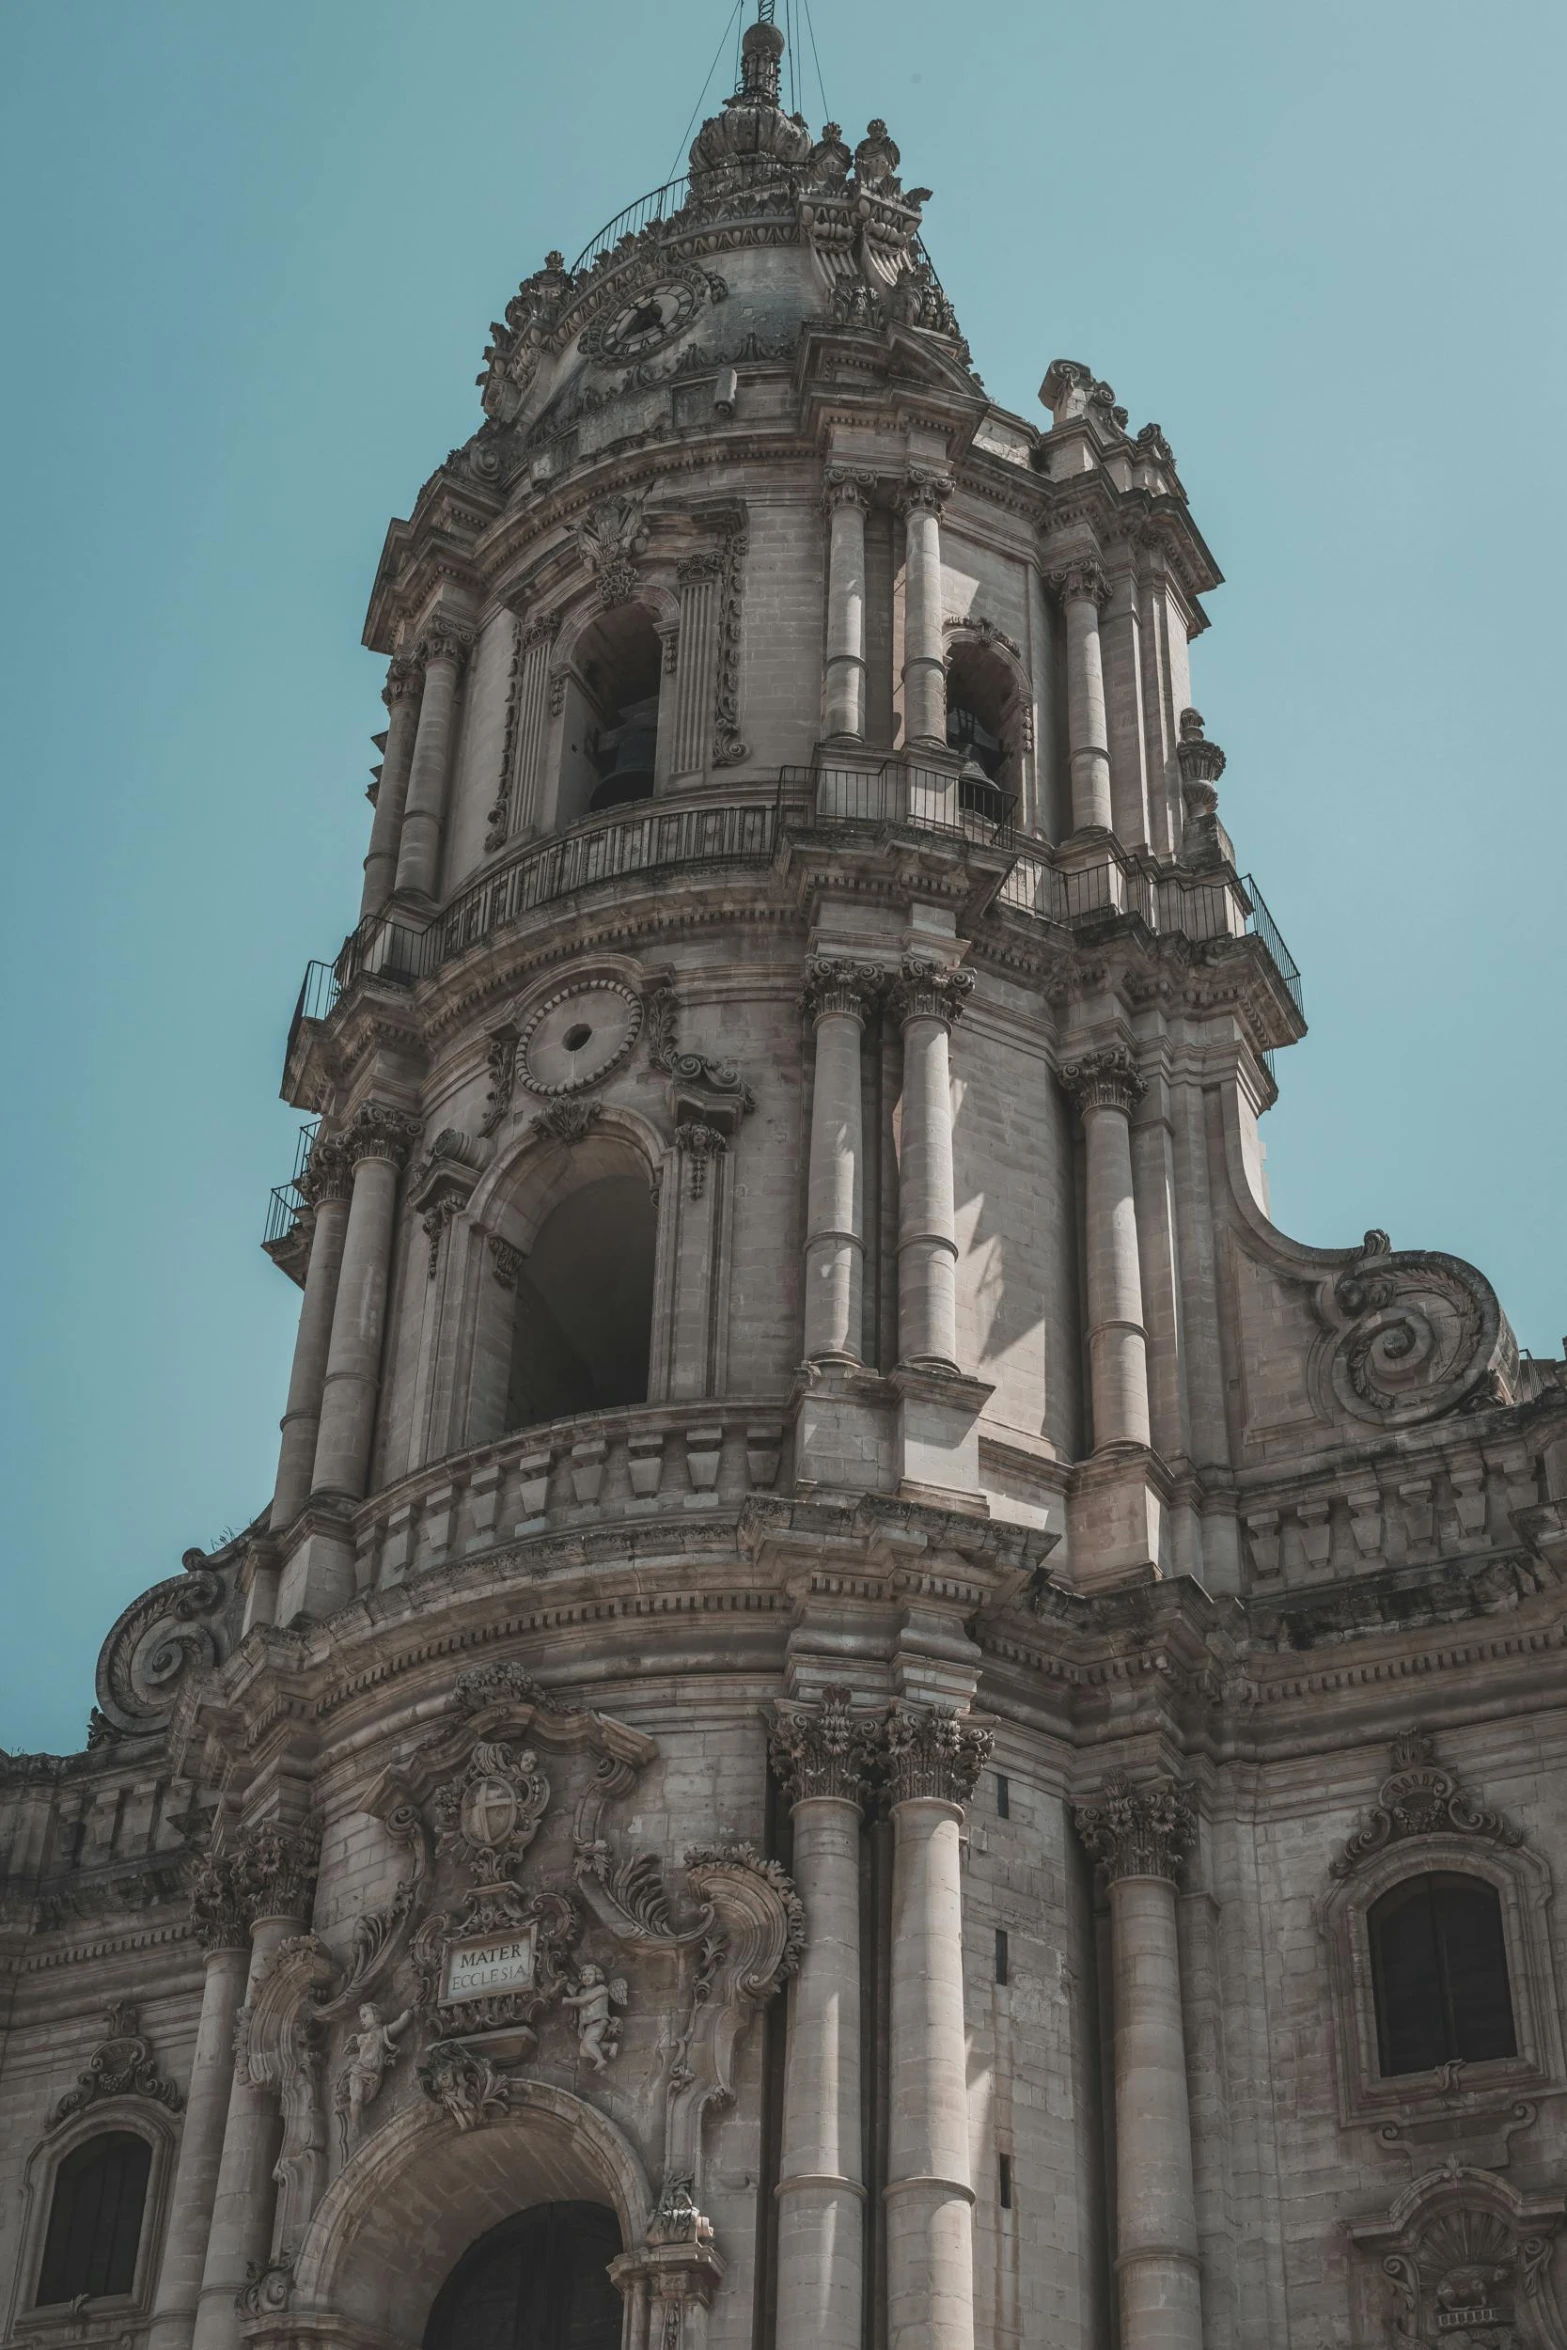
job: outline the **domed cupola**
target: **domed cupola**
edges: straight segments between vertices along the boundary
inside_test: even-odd
[[[804,166],[814,146],[803,117],[785,114],[779,105],[780,65],[785,46],[784,36],[774,23],[759,21],[749,26],[743,38],[741,88],[725,102],[724,112],[705,121],[690,148],[689,159],[692,194],[700,198],[716,196],[749,180]]]

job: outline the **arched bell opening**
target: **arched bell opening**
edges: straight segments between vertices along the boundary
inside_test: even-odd
[[[952,645],[948,660],[946,738],[948,748],[964,759],[959,781],[959,808],[993,823],[1007,820],[1017,803],[1021,785],[1021,698],[1014,675],[1000,655],[982,643],[959,641]]]
[[[467,2249],[437,2294],[424,2330],[422,2350],[621,2350],[623,2299],[608,2275],[608,2264],[625,2248],[615,2211],[597,2202],[569,2200],[536,2205],[492,2226]]]
[[[663,647],[648,609],[632,602],[600,614],[576,640],[566,685],[559,804],[561,825],[651,797],[655,785]]]
[[[558,1201],[545,1216],[517,1272],[506,1427],[517,1429],[600,1409],[643,1404],[648,1398],[657,1217],[645,1174],[615,1171],[587,1180]]]

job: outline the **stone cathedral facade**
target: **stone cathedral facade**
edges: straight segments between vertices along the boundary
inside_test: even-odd
[[[365,636],[389,664],[361,919],[333,963],[312,967],[287,1044],[284,1093],[310,1120],[266,1243],[302,1298],[274,1497],[245,1534],[145,1592],[107,1635],[86,1750],[1,1765],[0,2339],[33,2350],[1536,2350],[1567,2343],[1566,1871],[1567,1395],[1562,1365],[1522,1357],[1486,1278],[1436,1249],[1298,1244],[1271,1222],[1258,1126],[1303,1020],[1298,976],[1217,812],[1223,757],[1194,708],[1188,656],[1219,578],[1165,439],[1078,362],[1050,365],[1038,423],[991,403],[921,241],[922,204],[881,121],[856,146],[781,109],[777,31],[747,32],[742,89],[697,133],[688,180],[621,215],[571,270],[553,253],[490,329],[479,425],[388,532]]]

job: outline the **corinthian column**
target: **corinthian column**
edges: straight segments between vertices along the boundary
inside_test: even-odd
[[[202,2001],[147,2350],[190,2350],[201,2292],[234,2072],[234,2030],[248,1971],[249,1922],[246,1904],[231,1879],[209,1861],[201,1870],[192,1893],[193,1926],[206,1954]]]
[[[1113,1971],[1119,2299],[1123,2350],[1203,2350],[1199,2260],[1177,1935],[1176,1882],[1182,1857],[1195,1839],[1195,1818],[1184,1789],[1167,1779],[1134,1788],[1122,1772],[1112,1773],[1098,1802],[1077,1807],[1077,1828],[1090,1854],[1104,1864],[1110,1891]]]
[[[829,517],[829,536],[824,731],[828,742],[861,741],[865,731],[865,519],[874,478],[830,467],[826,476],[823,501]]]
[[[1108,585],[1096,562],[1081,562],[1052,575],[1049,583],[1061,599],[1065,615],[1068,700],[1068,722],[1074,830],[1112,827],[1109,748],[1098,612],[1110,595]]]
[[[792,1799],[794,1881],[805,1907],[807,1941],[790,1995],[779,2184],[777,2350],[861,2350],[864,2283],[861,2079],[860,1827],[868,1722],[851,1714],[847,1689],[825,1690],[821,1708],[780,1714],[771,1739],[773,1766]]]
[[[422,677],[417,662],[399,657],[392,660],[382,697],[389,710],[389,726],[364,873],[361,919],[380,911],[391,894],[396,874],[399,844],[415,742]]]
[[[817,958],[808,965],[799,1007],[815,1035],[815,1061],[810,1123],[804,1326],[806,1360],[862,1358],[864,1237],[861,1045],[864,1014],[887,975],[871,966]]]
[[[418,1120],[375,1103],[365,1104],[340,1139],[352,1171],[352,1191],[332,1321],[312,1481],[313,1492],[349,1500],[361,1499],[365,1491],[379,1382],[391,1242],[399,1172],[420,1129]]]
[[[1147,1447],[1151,1440],[1143,1303],[1129,1127],[1130,1113],[1146,1089],[1126,1049],[1117,1046],[1095,1051],[1061,1070],[1062,1082],[1080,1107],[1086,1138],[1086,1283],[1095,1451],[1123,1442]]]
[[[229,2097],[193,2337],[193,2350],[236,2350],[240,2340],[238,2297],[252,2268],[262,2268],[271,2253],[275,2166],[281,2130],[276,2093],[253,2082],[243,2057],[236,2057]],[[291,1827],[269,1822],[246,1831],[230,1854],[209,1865],[220,1886],[251,1918],[247,1996],[249,2000],[280,1942],[303,1929],[311,1912],[320,1833],[317,1821]]]
[[[889,2350],[972,2350],[974,2338],[972,2233],[959,1837],[964,1811],[991,1747],[991,1735],[943,1709],[897,1708],[887,1720],[886,1739],[895,1840],[890,2003],[890,2107],[887,2208]]]
[[[903,667],[905,741],[911,745],[946,748],[946,686],[943,629],[939,514],[952,485],[925,474],[912,474],[899,496],[899,509],[905,520],[904,662]]]
[[[311,1492],[324,1385],[353,1183],[352,1165],[341,1143],[317,1139],[299,1185],[312,1217],[310,1251],[282,1430],[279,1460],[269,1524],[273,1534],[283,1533],[296,1519]]]
[[[899,1192],[898,1334],[900,1362],[956,1368],[956,1244],[949,1053],[949,1034],[975,984],[971,972],[945,971],[919,957],[906,957],[891,999],[903,1036],[903,1078]]]
[[[401,831],[396,874],[396,894],[429,901],[436,892],[458,679],[473,639],[444,620],[436,620],[430,624],[416,651],[423,666],[424,684]]]

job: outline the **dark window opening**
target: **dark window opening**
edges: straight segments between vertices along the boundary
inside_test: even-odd
[[[996,1816],[1001,1819],[1010,1819],[1010,1783],[1007,1776],[996,1772],[995,1777],[996,1805]]]
[[[1004,2210],[1011,2210],[1013,2203],[1012,2157],[1005,2152],[998,2154],[998,2195],[999,2207]]]
[[[647,1401],[656,1231],[655,1211],[645,1178],[617,1174],[589,1182],[560,1202],[544,1221],[517,1277],[507,1426],[517,1429],[598,1409],[633,1405]]]
[[[1018,774],[1016,750],[1016,692],[1012,675],[995,653],[980,645],[958,642],[948,664],[946,742],[963,760],[958,789],[959,809],[995,823],[1006,821],[1016,798]]]
[[[632,604],[601,615],[580,641],[576,665],[590,708],[583,747],[592,771],[586,803],[588,813],[608,810],[649,797],[653,792],[663,648],[647,612]]]
[[[1007,1931],[998,1927],[995,1931],[995,1979],[998,1985],[1007,1985],[1009,1978],[1009,1941]]]
[[[623,2247],[614,2212],[583,2200],[537,2206],[500,2223],[478,2239],[463,2256],[437,2296],[424,2332],[424,2350],[620,2350],[623,2313],[621,2298],[606,2271]]]
[[[1481,1879],[1459,1874],[1433,1873],[1398,1883],[1373,1906],[1368,1917],[1381,2072],[1386,2077],[1429,2071],[1453,2061],[1480,2062],[1517,2054],[1500,1899],[1496,1890]]]
[[[149,2142],[133,2132],[112,2132],[91,2139],[69,2152],[56,2172],[36,2300],[40,2307],[88,2297],[130,2294],[134,2286],[151,2157]]]

